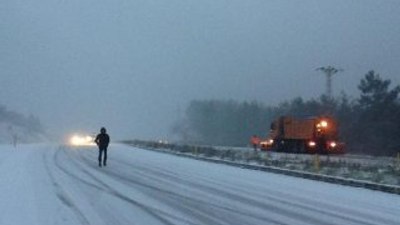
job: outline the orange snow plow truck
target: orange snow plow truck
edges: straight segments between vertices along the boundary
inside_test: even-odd
[[[266,140],[260,142],[261,150],[284,152],[299,153],[308,153],[313,154],[317,153],[322,154],[344,154],[344,143],[338,142],[338,130],[336,121],[330,117],[323,117],[297,118],[286,116],[282,116],[271,123],[271,128]]]

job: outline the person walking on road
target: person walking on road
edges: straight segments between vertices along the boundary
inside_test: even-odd
[[[104,166],[106,166],[107,156],[107,149],[110,141],[110,137],[109,136],[106,132],[106,130],[103,126],[100,130],[100,134],[97,135],[94,141],[97,145],[99,149],[99,153],[98,157],[99,167]],[[102,156],[104,152],[103,160],[102,162]],[[103,162],[103,165],[102,163]]]

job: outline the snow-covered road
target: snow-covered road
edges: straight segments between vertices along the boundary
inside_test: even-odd
[[[216,225],[275,224],[299,225],[303,224],[340,225],[363,224],[396,225],[400,224],[400,196],[396,195],[296,178],[199,161],[115,144],[110,147],[108,167],[97,167],[97,150],[93,148],[67,148],[54,145],[22,145],[15,149],[9,146],[0,146],[0,225],[20,225],[88,224],[99,225],[138,224],[142,225],[173,224],[191,225],[200,224]]]

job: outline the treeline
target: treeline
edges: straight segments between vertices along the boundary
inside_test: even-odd
[[[305,100],[300,97],[282,103],[277,106],[270,106],[257,102],[239,102],[232,100],[227,101],[219,100],[195,100],[191,102],[186,110],[185,117],[175,125],[174,130],[184,142],[200,144],[215,145],[244,146],[248,144],[249,137],[254,134],[265,137],[269,130],[269,124],[280,115],[301,116],[307,116],[326,115],[335,117],[339,123],[340,138],[346,143],[346,148],[348,152],[378,155],[394,155],[400,151],[400,102],[399,98],[400,86],[391,87],[391,81],[383,79],[373,71],[369,71],[357,86],[360,91],[360,96],[355,99],[351,99],[344,94],[337,98],[330,98],[324,95],[316,99]]]
[[[38,118],[32,115],[28,116],[12,111],[8,110],[4,105],[0,105],[0,142],[10,142],[10,139],[18,139],[19,142],[23,142],[42,141],[40,140],[35,140],[35,139],[44,137],[45,130]]]

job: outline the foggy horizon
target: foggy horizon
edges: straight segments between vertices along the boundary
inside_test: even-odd
[[[302,1],[241,1],[237,0],[171,1],[144,0],[136,1],[119,0],[113,1],[78,0],[60,1],[43,0],[39,2],[6,0],[0,4],[0,51],[0,104],[13,111],[37,116],[50,133],[59,138],[72,132],[98,132],[103,125],[107,128],[113,140],[132,138],[155,139],[171,138],[170,126],[183,115],[186,107],[191,100],[208,99],[255,101],[268,105],[274,105],[300,96],[305,99],[316,98],[325,92],[325,76],[315,68],[329,65],[344,69],[333,78],[333,95],[338,96],[342,91],[355,98],[360,94],[357,88],[360,81],[369,70],[379,73],[383,79],[391,79],[392,86],[400,84],[400,44],[400,29],[397,23],[400,19],[400,1],[355,1],[335,0],[321,2],[316,0]]]

